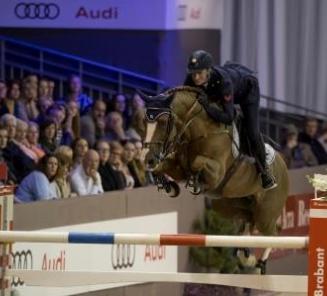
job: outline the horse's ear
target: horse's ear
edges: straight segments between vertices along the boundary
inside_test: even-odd
[[[135,92],[139,94],[141,98],[146,104],[150,102],[151,98],[151,97],[142,92],[140,89],[136,89]]]

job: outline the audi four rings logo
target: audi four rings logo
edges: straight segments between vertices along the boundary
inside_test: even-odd
[[[14,269],[33,269],[33,256],[31,250],[26,250],[28,251],[20,251],[12,252],[10,253],[11,261],[11,268]],[[12,280],[12,286],[19,286],[24,284],[24,282],[18,277],[13,277]]]
[[[119,269],[131,267],[134,265],[135,260],[136,246],[134,245],[116,244],[118,245],[113,245],[111,249],[111,259],[112,267],[115,269]]]
[[[15,7],[15,15],[20,19],[38,19],[42,20],[47,19],[51,20],[55,19],[59,16],[60,12],[60,9],[58,5],[53,3],[18,3]]]

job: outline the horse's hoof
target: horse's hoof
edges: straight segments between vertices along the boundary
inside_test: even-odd
[[[260,258],[257,262],[257,263],[255,267],[258,269],[259,269],[261,275],[265,275],[266,274],[266,270],[267,260],[261,260]]]
[[[173,198],[177,197],[180,193],[180,189],[179,185],[176,182],[170,181],[168,183],[170,187],[169,193],[167,190],[166,193],[167,193],[169,197]]]
[[[193,195],[199,195],[202,191],[200,187],[198,186],[194,187],[191,187],[189,192]]]

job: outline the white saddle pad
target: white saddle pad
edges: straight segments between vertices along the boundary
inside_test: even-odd
[[[232,135],[234,140],[232,144],[232,153],[235,159],[236,158],[239,156],[240,138],[238,131],[235,124],[233,124],[233,135]],[[275,150],[270,144],[266,143],[265,144],[266,158],[266,162],[269,166],[270,165],[274,162],[276,154],[276,152]],[[252,157],[246,157],[245,159],[250,162],[253,163],[255,162],[255,159]]]

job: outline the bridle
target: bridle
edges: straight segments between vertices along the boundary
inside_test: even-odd
[[[181,128],[179,132],[175,136],[173,133],[173,127],[177,116],[171,108],[147,108],[147,111],[152,111],[158,115],[154,116],[146,114],[145,118],[147,122],[152,123],[157,122],[157,119],[165,114],[169,115],[168,116],[168,120],[166,128],[166,132],[167,136],[164,141],[154,142],[145,142],[144,147],[150,149],[151,146],[160,146],[161,148],[158,154],[154,154],[154,158],[160,162],[161,162],[176,151],[177,146],[182,144],[182,137],[195,118],[200,114],[203,108],[201,104],[199,104],[200,110],[195,113],[194,112],[197,106],[197,97],[193,103],[191,107],[188,111],[185,117],[186,119]]]

